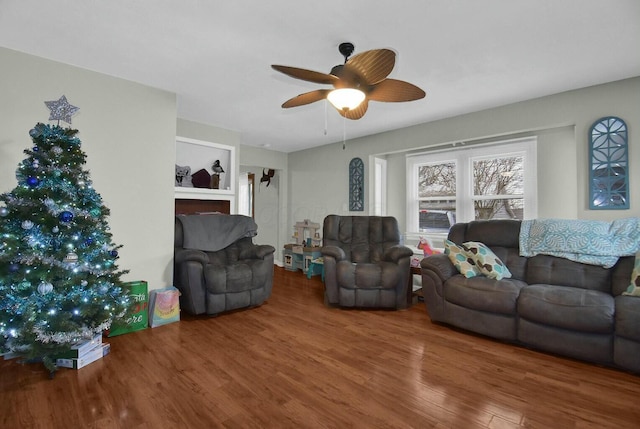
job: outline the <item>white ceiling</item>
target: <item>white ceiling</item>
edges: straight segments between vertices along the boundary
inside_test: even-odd
[[[569,90],[640,75],[640,0],[327,0],[316,2],[297,0],[0,0],[0,46],[59,61],[177,93],[179,117],[240,132],[243,144],[289,152],[343,140],[358,137]],[[428,92],[424,99],[407,103],[370,103],[368,113],[360,120],[347,122],[323,101],[286,110],[279,106],[289,98],[324,86],[290,78],[271,69],[270,64],[288,65],[327,73],[343,60],[336,47],[345,40],[355,44],[355,54],[369,49],[390,48],[397,52],[396,65],[390,77],[411,82]]]

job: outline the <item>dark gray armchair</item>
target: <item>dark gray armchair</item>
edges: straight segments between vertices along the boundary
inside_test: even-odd
[[[174,259],[174,284],[181,292],[180,300],[181,308],[191,314],[205,314],[214,315],[222,312],[245,307],[258,306],[270,297],[272,291],[275,247],[268,245],[255,245],[251,238],[257,234],[257,227],[252,218],[246,216],[214,214],[215,215],[178,215],[175,220]]]
[[[409,285],[410,271],[410,260],[413,253],[408,247],[400,245],[400,235],[397,220],[392,217],[366,216],[349,216],[329,215],[324,219],[323,230],[323,246],[321,250],[324,259],[325,281],[325,304],[346,307],[405,309],[411,301],[412,290]]]

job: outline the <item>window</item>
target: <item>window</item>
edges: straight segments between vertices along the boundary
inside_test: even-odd
[[[524,155],[512,155],[501,157],[488,157],[476,158],[472,160],[472,172],[473,178],[472,187],[475,219],[490,219],[501,218],[522,219],[524,211]]]
[[[379,216],[386,216],[386,200],[387,164],[387,160],[375,157],[374,162],[374,170],[375,174],[374,179],[373,212],[374,215]]]
[[[518,219],[533,218],[537,216],[536,183],[536,141],[534,137],[522,140],[421,154],[407,157],[407,229],[411,232],[420,233],[432,238],[444,238],[450,227],[457,222],[465,222],[482,219]]]

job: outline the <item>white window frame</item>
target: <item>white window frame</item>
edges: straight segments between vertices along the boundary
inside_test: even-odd
[[[448,161],[455,162],[457,166],[456,181],[456,222],[469,222],[475,219],[471,166],[474,160],[493,157],[524,156],[524,219],[532,219],[537,217],[537,140],[534,136],[522,139],[505,141],[445,150],[436,150],[432,152],[410,155],[406,157],[407,175],[407,201],[406,224],[408,232],[419,234],[418,197],[418,168],[423,165],[441,163]]]
[[[372,191],[370,197],[371,204],[370,211],[371,214],[377,216],[386,216],[387,200],[387,160],[382,158],[374,157],[373,179],[371,182],[375,185],[371,187]]]

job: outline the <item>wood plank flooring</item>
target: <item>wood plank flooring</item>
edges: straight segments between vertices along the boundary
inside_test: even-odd
[[[111,355],[80,370],[60,369],[52,381],[40,364],[21,364],[16,361],[0,361],[0,428],[425,428],[599,428],[638,428],[640,420],[640,376],[525,349],[430,323],[423,303],[402,311],[369,311],[328,308],[323,305],[323,286],[318,277],[309,280],[300,272],[292,273],[276,267],[273,296],[260,307],[213,317],[187,317],[178,323],[111,338]]]

